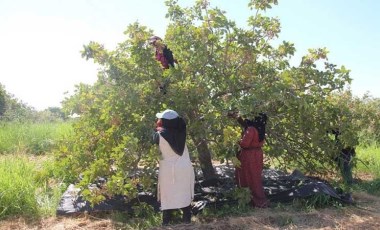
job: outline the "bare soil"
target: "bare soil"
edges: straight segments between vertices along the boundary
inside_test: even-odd
[[[353,196],[357,206],[349,206],[338,208],[334,207],[321,209],[302,210],[302,211],[287,207],[287,206],[264,209],[258,209],[246,216],[239,216],[219,218],[206,218],[201,215],[194,217],[192,224],[182,225],[175,225],[163,228],[157,227],[152,229],[182,229],[186,230],[205,229],[215,230],[236,229],[322,229],[380,229],[380,198],[366,193],[354,193]],[[100,218],[89,215],[84,215],[76,217],[55,217],[43,218],[39,220],[27,220],[23,218],[16,218],[0,221],[0,230],[11,229],[26,229],[37,230],[41,229],[58,230],[73,230],[81,229],[85,230],[100,229],[132,229],[124,223],[116,222],[108,217],[104,217]]]

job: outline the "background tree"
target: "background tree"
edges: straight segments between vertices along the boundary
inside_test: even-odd
[[[0,120],[4,114],[6,110],[6,93],[5,89],[1,83],[0,86]]]
[[[347,104],[339,103],[336,98],[350,81],[348,70],[328,62],[327,56],[328,52],[325,48],[310,49],[298,66],[291,66],[289,62],[295,51],[294,45],[286,41],[276,43],[281,28],[279,20],[261,14],[276,4],[277,0],[248,0],[248,7],[253,11],[246,28],[239,28],[234,21],[228,20],[224,11],[216,7],[211,7],[208,1],[199,0],[191,7],[182,8],[175,0],[167,0],[169,24],[166,32],[165,41],[179,61],[178,67],[163,71],[154,58],[152,49],[146,42],[153,32],[138,23],[130,24],[125,32],[127,38],[111,51],[106,50],[103,45],[93,42],[84,47],[82,54],[84,58],[93,60],[101,66],[95,85],[78,85],[75,94],[64,101],[64,111],[80,113],[80,120],[75,126],[76,135],[70,144],[62,146],[58,155],[59,159],[73,179],[78,175],[82,175],[81,185],[85,196],[95,202],[104,199],[104,194],[134,194],[137,182],[147,186],[152,185],[158,155],[155,147],[149,143],[156,112],[169,108],[176,110],[188,121],[189,147],[192,153],[196,152],[205,179],[216,178],[211,159],[234,159],[236,141],[241,133],[236,124],[226,118],[226,112],[234,108],[249,119],[259,112],[266,112],[269,117],[266,154],[274,165],[287,169],[297,167],[306,172],[321,173],[331,171],[337,149],[327,132],[337,128],[344,132],[343,141],[353,146],[357,143],[356,130],[350,121],[352,115]],[[86,186],[100,176],[104,176],[108,178],[104,191],[89,191]],[[157,88],[157,82],[169,81],[167,94],[163,95]],[[145,174],[139,177],[135,176],[137,164],[144,166]]]
[[[358,131],[359,136],[360,144],[364,146],[367,146],[378,143],[380,139],[380,98],[375,98],[369,95],[365,95],[362,97],[354,97],[351,93],[347,92],[339,97],[340,104],[348,104],[349,109],[355,119],[351,119],[353,124],[359,132]]]
[[[6,91],[4,86],[0,83],[0,120],[3,121],[18,121],[16,122],[33,121],[36,117],[36,113],[35,109],[29,106],[23,102],[14,97],[14,96]]]

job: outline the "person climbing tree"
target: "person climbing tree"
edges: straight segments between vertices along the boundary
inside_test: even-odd
[[[152,45],[155,49],[155,57],[157,61],[159,61],[163,69],[164,70],[168,69],[171,67],[175,68],[175,63],[177,63],[176,58],[175,60],[172,51],[168,48],[166,44],[164,44],[161,38],[157,36],[152,36],[149,40],[149,44]],[[159,87],[161,92],[163,92],[163,94],[166,94],[166,89],[168,82],[168,81],[163,83],[159,83]]]
[[[156,60],[160,62],[162,66],[163,69],[169,69],[170,67],[174,67],[174,64],[178,62],[174,59],[174,57],[172,51],[168,48],[166,44],[164,44],[161,38],[157,36],[152,36],[149,40],[149,44],[152,45],[155,49],[155,56]]]

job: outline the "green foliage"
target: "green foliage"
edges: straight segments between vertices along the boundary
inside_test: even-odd
[[[0,84],[0,118],[2,118],[6,110],[6,104],[7,94],[3,86],[3,85]]]
[[[251,197],[251,192],[249,188],[236,188],[234,192],[232,194],[232,198],[234,198],[238,200],[238,207],[244,207],[242,208],[249,206],[250,203],[252,198]]]
[[[237,27],[236,23],[227,18],[225,12],[217,8],[211,8],[207,1],[196,1],[193,7],[182,7],[174,0],[167,0],[169,25],[166,31],[165,41],[179,63],[176,68],[163,70],[154,58],[154,52],[147,42],[153,31],[138,23],[130,24],[125,32],[127,38],[111,51],[105,49],[101,44],[90,42],[82,52],[82,56],[102,65],[95,85],[77,85],[75,94],[64,101],[63,108],[66,113],[73,112],[81,115],[74,128],[75,135],[68,145],[62,146],[56,157],[71,175],[83,175],[81,185],[86,197],[97,203],[105,193],[120,193],[133,197],[136,192],[133,188],[144,179],[134,177],[134,171],[140,162],[147,172],[153,172],[157,162],[157,149],[150,144],[150,135],[154,127],[155,113],[169,107],[179,112],[187,120],[189,137],[188,144],[191,152],[197,150],[201,161],[211,161],[211,155],[204,157],[203,153],[209,150],[219,159],[232,159],[236,150],[234,142],[240,137],[236,123],[226,118],[226,112],[233,108],[249,119],[259,112],[266,112],[269,117],[267,136],[266,157],[277,161],[282,168],[296,167],[307,173],[326,173],[335,170],[334,157],[339,153],[339,147],[327,132],[337,128],[342,131],[342,144],[356,146],[358,127],[352,121],[356,118],[342,98],[351,99],[350,95],[344,92],[344,87],[350,83],[349,71],[343,66],[339,68],[328,60],[328,50],[324,48],[310,49],[297,67],[288,64],[295,51],[295,45],[285,40],[278,46],[271,45],[281,30],[279,19],[264,16],[263,12],[278,2],[271,0],[257,0],[249,2],[249,8],[256,10],[248,20],[248,29]],[[105,190],[93,192],[87,190],[87,185],[99,176],[107,177],[108,181]],[[168,82],[167,94],[163,95],[157,88],[158,83]],[[153,180],[147,179],[146,187],[153,186]],[[205,149],[198,147],[203,143],[207,144]]]
[[[17,122],[33,119],[35,116],[35,110],[24,103],[15,98],[5,90],[4,86],[0,83],[0,121],[19,121]]]
[[[32,121],[35,122],[43,122],[41,123],[48,122],[59,122],[68,121],[69,119],[62,110],[61,108],[55,107],[49,107],[48,109],[41,111],[36,112],[35,117]]]
[[[71,125],[72,124],[68,122],[62,123],[63,122],[45,123],[30,123],[8,122],[0,122],[0,154],[5,153],[14,153],[21,152],[33,154],[37,155],[49,152],[56,148],[59,142],[64,140],[71,136],[73,132]]]
[[[135,218],[133,221],[129,221],[129,224],[132,228],[133,225],[133,229],[146,229],[150,228],[154,226],[158,226],[162,223],[161,214],[154,211],[153,207],[148,204],[144,203],[140,203],[140,204],[133,207]]]
[[[277,5],[278,3],[278,1],[276,0],[251,0],[248,5],[250,8],[251,9],[255,9],[262,10],[271,9],[273,4]]]
[[[0,82],[0,122],[52,122],[66,120],[67,117],[60,108],[56,107],[50,107],[43,111],[38,111],[19,100],[5,90],[4,86]]]
[[[366,146],[370,146],[374,144],[379,144],[380,136],[380,99],[371,97],[371,96],[366,95],[361,98],[353,98],[351,101],[350,108],[358,119],[354,120],[356,125],[360,131],[359,134],[359,140],[361,145]]]

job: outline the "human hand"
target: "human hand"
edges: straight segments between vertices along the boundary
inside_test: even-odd
[[[155,130],[156,132],[160,132],[164,130],[164,128],[162,127],[156,127]]]

